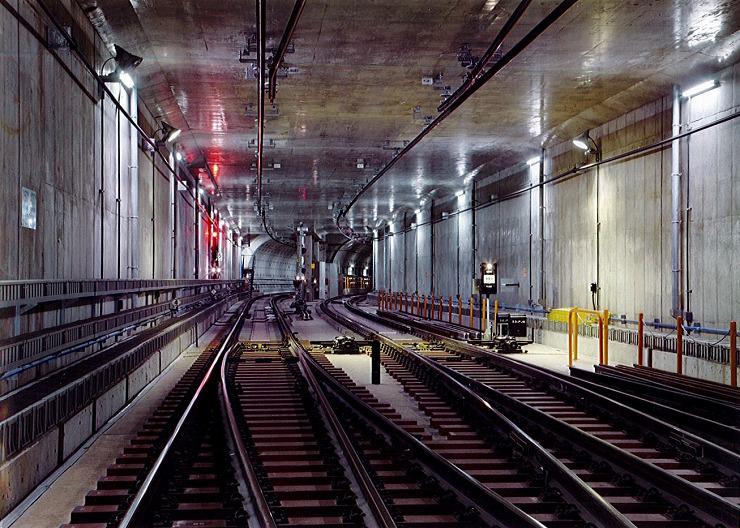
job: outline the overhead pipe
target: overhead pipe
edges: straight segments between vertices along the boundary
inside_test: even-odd
[[[266,209],[263,205],[263,192],[262,185],[264,138],[265,80],[266,24],[266,11],[265,0],[256,0],[257,40],[258,93],[257,142],[257,212],[261,219],[263,227],[267,235],[274,241],[287,246],[293,245],[275,236],[271,231],[267,223],[266,214]]]
[[[256,0],[257,40],[258,94],[257,139],[257,202],[258,214],[263,215],[262,206],[262,182],[263,160],[264,119],[265,53],[266,29],[266,17],[265,0]]]
[[[483,69],[491,59],[502,43],[504,39],[521,17],[532,0],[521,0],[513,12],[504,24],[490,45],[475,65],[460,87],[449,97],[438,106],[437,110],[441,112],[473,85],[475,81],[479,78]]]
[[[130,93],[130,102],[129,107],[131,111],[130,152],[131,159],[130,172],[129,196],[130,204],[129,229],[129,253],[130,257],[128,278],[135,279],[139,278],[140,259],[139,234],[139,200],[138,145],[137,137],[135,130],[138,125],[138,96],[135,86]],[[152,163],[154,166],[155,160],[154,155],[152,158]],[[174,186],[178,185],[176,177]]]
[[[691,129],[674,136],[609,157],[600,161],[596,161],[572,168],[559,174],[543,179],[539,182],[514,191],[484,203],[474,208],[482,209],[520,196],[534,189],[542,189],[545,185],[566,181],[595,167],[621,160],[626,159],[658,149],[677,140],[711,128],[740,117],[740,111],[727,115],[712,122]],[[443,220],[432,220],[417,224],[417,228],[424,225],[438,222]],[[472,206],[455,212],[457,214],[471,210]]]
[[[273,56],[269,71],[269,95],[271,104],[276,96],[277,74],[280,66],[283,60],[289,44],[306,3],[306,0],[296,0],[294,6],[278,47]]]
[[[672,141],[671,148],[671,201],[672,215],[671,238],[672,304],[672,315],[676,317],[683,314],[684,302],[682,286],[682,270],[681,266],[682,244],[681,232],[682,228],[682,182],[680,166],[680,106],[680,92],[678,87],[674,85],[673,94],[672,123],[672,136],[677,139]]]
[[[477,78],[461,95],[454,100],[426,127],[402,149],[372,178],[360,189],[347,206],[342,209],[336,219],[336,227],[344,234],[339,222],[366,191],[394,166],[404,156],[451,114],[496,74],[515,58],[565,13],[571,7],[579,0],[564,0],[517,43],[499,60],[488,70]]]

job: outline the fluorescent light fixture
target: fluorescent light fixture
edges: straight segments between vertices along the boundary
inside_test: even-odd
[[[533,157],[526,161],[527,165],[531,166],[539,163],[540,162],[540,158],[539,156],[537,157]]]
[[[183,156],[180,152],[176,152],[175,157],[177,161],[181,161],[183,160]]]
[[[466,192],[463,190],[458,190],[455,194],[456,197],[461,197]]]
[[[578,138],[573,139],[573,145],[582,150],[587,151],[589,150],[589,146],[583,138],[580,137]]]
[[[129,73],[125,71],[121,71],[118,76],[119,81],[128,89],[129,89],[133,88],[135,84],[133,79]]]
[[[719,81],[715,79],[713,80],[706,81],[691,87],[682,92],[682,96],[686,98],[690,98],[705,92],[713,89],[719,86]]]

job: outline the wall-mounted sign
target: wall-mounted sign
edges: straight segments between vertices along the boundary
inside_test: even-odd
[[[37,201],[36,192],[24,187],[22,189],[21,218],[21,223],[22,227],[35,230],[37,223]]]

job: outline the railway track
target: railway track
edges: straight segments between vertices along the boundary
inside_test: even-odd
[[[506,520],[501,526],[542,526],[506,506],[491,515],[491,510],[499,509],[503,502],[489,493],[472,499],[452,487],[447,481],[460,476],[452,467],[436,468],[430,465],[428,450],[420,454],[403,449],[404,442],[415,441],[407,431],[393,425],[377,410],[368,406],[363,410],[381,421],[382,427],[375,425],[358,411],[359,400],[340,386],[329,387],[319,382],[313,374],[323,372],[295,339],[275,301],[271,304],[284,342],[248,345],[230,357],[224,372],[229,399],[237,402],[231,419],[238,427],[251,494],[260,526],[371,526],[420,528],[431,527],[478,527],[495,525],[495,517]],[[494,499],[478,510],[476,500]]]
[[[439,376],[449,376],[485,399],[518,423],[552,454],[562,461],[636,526],[736,526],[738,520],[736,454],[707,443],[691,444],[692,435],[676,435],[676,429],[661,423],[650,429],[643,429],[651,418],[639,415],[639,421],[630,421],[635,411],[616,418],[602,408],[592,405],[571,387],[563,394],[563,380],[544,376],[534,369],[505,369],[491,363],[490,355],[436,336],[434,342],[407,343],[401,346],[349,319],[348,315],[372,320],[375,327],[384,321],[350,306],[342,307],[326,303],[324,307],[330,316],[367,337],[375,336],[383,343],[386,368],[406,383],[410,390],[420,390],[420,382],[427,389],[433,388]],[[671,444],[663,441],[661,436],[667,428],[673,435]],[[409,326],[399,326],[398,330],[413,331]]]
[[[96,488],[86,495],[84,504],[75,508],[64,528],[105,528],[119,526],[176,526],[180,528],[195,526],[224,528],[242,526],[246,515],[237,491],[233,471],[229,463],[227,439],[211,408],[216,398],[213,370],[218,360],[232,344],[251,301],[228,313],[228,317],[212,345],[206,348],[155,410],[149,416],[142,427],[98,481]]]

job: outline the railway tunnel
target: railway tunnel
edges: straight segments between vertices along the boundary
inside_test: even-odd
[[[0,528],[509,527],[731,528],[740,526],[740,394],[737,388],[737,323],[740,301],[740,2],[733,0],[618,2],[603,0],[488,0],[430,1],[262,0],[242,1],[0,0],[0,222]]]

